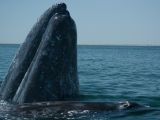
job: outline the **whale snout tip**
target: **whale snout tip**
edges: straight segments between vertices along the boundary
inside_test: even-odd
[[[67,5],[64,3],[58,3],[58,5],[57,3],[55,7],[57,12],[60,11],[66,11],[67,9]]]
[[[59,7],[66,10],[67,9],[67,5],[64,3],[59,3],[58,6]]]
[[[52,6],[54,10],[53,14],[57,16],[58,15],[63,15],[70,16],[70,15],[67,9],[67,5],[64,3],[57,3],[56,5]]]

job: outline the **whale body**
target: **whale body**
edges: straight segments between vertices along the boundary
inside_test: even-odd
[[[97,102],[92,102],[72,101],[79,96],[79,84],[77,72],[77,36],[76,25],[74,21],[71,17],[69,13],[65,4],[61,3],[51,7],[43,14],[39,20],[33,27],[27,36],[25,42],[21,46],[13,61],[3,82],[0,89],[0,99],[17,104],[10,104],[9,107],[5,107],[5,109],[1,109],[0,112],[13,113],[15,112],[28,114],[36,111],[41,112],[56,111],[83,110],[108,111],[129,109],[142,107],[144,107],[136,103],[130,102],[117,103]],[[70,101],[66,101],[69,99]]]
[[[18,103],[27,103],[43,101],[50,101],[67,99],[76,97],[79,93],[79,84],[77,72],[77,37],[76,26],[74,21],[71,17],[64,3],[62,3],[54,6],[47,10],[42,16],[32,29],[28,35],[25,41],[20,48],[14,59],[4,80],[1,87],[0,94],[1,99],[11,102]]]

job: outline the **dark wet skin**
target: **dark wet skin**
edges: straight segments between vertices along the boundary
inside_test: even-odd
[[[79,84],[77,72],[77,35],[76,26],[74,21],[71,17],[69,13],[65,4],[61,3],[54,6],[49,9],[44,13],[40,19],[32,29],[22,46],[20,47],[19,51],[16,55],[15,59],[14,59],[4,80],[1,87],[0,94],[1,99],[12,103],[16,103],[20,104],[24,103],[28,103],[44,101],[48,101],[63,100],[67,98],[73,98],[78,96],[79,92]]]

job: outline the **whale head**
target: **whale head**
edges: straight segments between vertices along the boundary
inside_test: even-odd
[[[27,70],[23,79],[19,86],[13,99],[13,102],[20,103],[27,103],[43,101],[52,101],[57,100],[72,99],[79,94],[79,85],[77,71],[77,35],[76,26],[74,21],[71,17],[69,13],[65,4],[63,2],[52,7],[51,10],[53,11],[51,16],[49,20],[41,38],[39,46],[38,46],[33,58],[28,69]]]

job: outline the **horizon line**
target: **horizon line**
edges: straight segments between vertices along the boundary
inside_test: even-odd
[[[159,43],[158,45],[152,44],[76,44],[79,46],[153,46],[160,47]],[[19,45],[23,43],[21,43],[0,43],[0,45]]]

